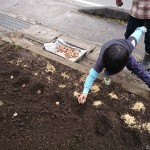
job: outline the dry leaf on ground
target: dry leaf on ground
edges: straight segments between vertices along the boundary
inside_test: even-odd
[[[139,102],[136,102],[131,109],[137,111],[142,111],[140,110],[144,111],[146,109],[143,103]]]
[[[111,99],[118,99],[118,96],[112,92],[107,95],[111,97]]]
[[[80,95],[81,94],[76,91],[74,91],[74,97],[78,98]]]
[[[92,94],[93,93],[96,93],[100,91],[100,90],[99,86],[95,85],[93,85],[91,89]]]

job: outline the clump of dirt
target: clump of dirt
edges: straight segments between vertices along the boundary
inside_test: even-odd
[[[150,102],[141,97],[135,95],[124,90],[120,85],[113,83],[109,86],[104,86],[100,80],[96,80],[95,85],[99,85],[99,90],[96,90],[93,94],[91,91],[84,105],[78,103],[77,98],[82,91],[84,80],[80,80],[87,76],[86,75],[78,71],[72,69],[57,62],[47,59],[29,51],[21,48],[17,49],[8,43],[3,42],[0,46],[0,59],[1,63],[0,68],[0,130],[0,149],[5,150],[15,149],[16,150],[49,150],[47,149],[56,150],[128,150],[137,150],[146,149],[150,144],[149,121],[150,123]],[[128,125],[122,117],[126,114],[134,117],[136,121],[142,128],[134,128]],[[140,102],[144,105],[144,111],[135,111],[135,109],[131,109],[135,103]],[[93,105],[95,101],[101,102],[99,107]],[[117,95],[117,99],[115,101],[110,93]]]

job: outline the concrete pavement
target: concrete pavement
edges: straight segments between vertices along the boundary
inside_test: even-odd
[[[123,37],[123,33],[125,30],[125,25],[121,25],[113,22],[109,20],[106,20],[85,15],[84,14],[71,12],[69,15],[68,13],[71,23],[67,21],[69,19],[63,20],[63,24],[58,28],[56,23],[56,29],[54,25],[50,27],[45,26],[37,23],[26,20],[24,21],[30,23],[29,27],[13,31],[12,29],[9,29],[4,26],[0,25],[0,36],[3,40],[11,42],[12,39],[16,44],[28,49],[45,57],[52,59],[70,67],[76,69],[85,73],[88,73],[89,69],[93,66],[99,54],[100,48],[105,41],[118,37],[119,38]],[[61,38],[65,41],[86,50],[87,52],[83,59],[77,63],[68,60],[55,55],[43,50],[43,44],[49,42],[54,42],[57,38]],[[133,75],[125,68],[122,72],[116,75],[112,78],[114,82],[120,83],[126,90],[149,99],[150,95],[150,90],[137,78]],[[140,54],[140,49],[143,48],[143,44],[141,40],[141,44],[136,48],[138,53],[133,53],[137,58],[141,59],[143,54]],[[93,13],[95,8],[89,8],[85,10]],[[74,25],[76,26],[71,30],[70,25]],[[123,11],[122,16],[124,20],[125,12]],[[9,14],[10,17],[17,18],[13,15]],[[118,14],[118,9],[117,11],[113,14]],[[106,8],[110,12],[111,9]],[[99,29],[95,31],[93,28]],[[82,24],[85,20],[86,23]],[[4,15],[8,15],[6,12]],[[70,15],[73,17],[70,19]],[[106,15],[106,9],[102,8],[105,10]],[[101,75],[99,78],[102,79]],[[83,11],[84,9],[79,9]],[[61,27],[65,26],[65,28]],[[68,31],[67,29],[68,26]],[[10,39],[11,36],[11,41]]]
[[[128,21],[129,11],[121,8],[119,8],[108,6],[107,7],[105,6],[101,7],[97,7],[83,8],[79,9],[79,12],[88,14],[90,15],[103,17],[111,19],[122,20],[127,22]]]

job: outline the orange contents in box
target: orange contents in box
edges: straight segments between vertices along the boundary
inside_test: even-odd
[[[78,57],[79,55],[79,51],[75,50],[72,48],[68,47],[64,45],[58,45],[57,48],[57,52],[63,53],[67,58],[69,58]]]

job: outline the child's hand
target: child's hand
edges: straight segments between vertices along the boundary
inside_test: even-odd
[[[86,102],[87,94],[84,94],[84,93],[80,95],[78,99],[79,104],[84,104]]]
[[[147,28],[143,26],[138,28],[143,32],[141,33],[146,33],[147,32]]]

